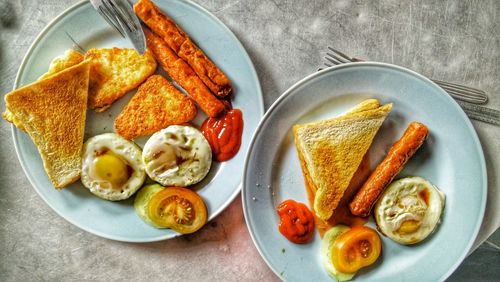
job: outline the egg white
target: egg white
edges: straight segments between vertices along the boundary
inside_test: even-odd
[[[387,187],[378,200],[374,209],[375,220],[382,233],[398,243],[406,245],[413,244],[420,242],[429,236],[435,229],[439,222],[444,205],[445,198],[443,193],[428,181],[420,177],[407,177],[393,182]],[[409,232],[403,232],[399,229],[405,221],[412,221],[417,223],[418,227],[415,231]],[[422,193],[427,193],[426,200],[422,197]]]
[[[165,186],[178,186],[183,187],[195,184],[202,180],[208,173],[210,169],[212,161],[212,154],[210,146],[201,132],[195,128],[188,126],[172,125],[152,135],[145,144],[142,155],[142,160],[145,165],[145,169],[150,178]]]
[[[116,201],[127,199],[137,191],[143,184],[146,176],[141,158],[141,149],[133,142],[125,139],[118,135],[113,133],[106,133],[89,138],[85,143],[83,147],[82,167],[81,180],[84,186],[89,189],[91,193],[105,200]],[[127,181],[120,187],[113,187],[113,184],[108,181],[101,179],[92,172],[92,167],[96,158],[96,154],[103,151],[107,151],[118,157],[127,165],[131,167],[133,171]]]

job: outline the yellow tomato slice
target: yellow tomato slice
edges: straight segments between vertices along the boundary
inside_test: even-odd
[[[337,238],[332,247],[331,258],[333,264],[337,270],[346,273],[353,273],[359,270],[360,268],[368,266],[374,263],[380,255],[381,249],[381,241],[375,230],[365,226],[354,226],[348,231],[342,234]]]
[[[170,228],[180,233],[185,234],[192,233],[200,229],[207,221],[207,210],[204,202],[198,194],[186,188],[178,187],[168,187],[163,190],[155,194],[148,203],[148,218],[155,224],[163,227]]]

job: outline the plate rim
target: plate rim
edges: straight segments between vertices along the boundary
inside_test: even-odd
[[[477,237],[484,218],[488,188],[488,182],[487,171],[483,148],[476,131],[472,123],[458,103],[441,88],[431,80],[423,75],[407,68],[387,63],[379,62],[366,61],[362,62],[357,62],[347,63],[326,68],[310,74],[296,82],[281,94],[272,104],[261,119],[253,135],[245,158],[242,185],[242,206],[247,229],[254,244],[261,257],[272,271],[280,278],[283,276],[273,267],[268,259],[264,254],[256,238],[257,235],[249,223],[249,216],[248,211],[250,200],[246,196],[246,190],[251,188],[246,188],[246,184],[250,169],[248,165],[250,160],[250,156],[255,146],[256,141],[266,122],[268,121],[271,115],[281,103],[297,89],[304,84],[326,73],[348,68],[354,68],[367,66],[380,67],[398,71],[409,74],[426,82],[432,85],[440,92],[447,97],[448,101],[457,109],[465,120],[466,125],[472,133],[472,137],[478,151],[479,155],[483,183],[480,207],[479,219],[475,224],[472,235],[463,251],[456,261],[438,280],[441,281],[449,277],[458,267],[463,261],[472,247]]]
[[[155,242],[167,240],[182,236],[184,234],[177,233],[170,235],[159,236],[146,239],[133,239],[121,236],[111,235],[89,228],[83,226],[76,221],[69,218],[53,206],[43,194],[39,192],[37,182],[28,171],[25,164],[26,160],[22,157],[20,152],[19,135],[21,131],[11,123],[11,133],[17,158],[25,175],[30,183],[32,187],[48,206],[58,215],[71,224],[89,233],[106,239],[123,242],[136,243],[142,243]],[[222,27],[230,37],[232,37],[237,43],[237,47],[243,51],[244,59],[251,68],[251,74],[252,78],[256,83],[258,110],[258,114],[261,119],[264,115],[265,111],[262,88],[256,69],[248,53],[241,42],[236,36],[219,18],[202,6],[189,0],[182,0],[187,4],[193,6],[198,9]],[[86,0],[82,0],[74,4],[69,7],[48,22],[32,43],[25,54],[19,67],[14,81],[13,90],[20,87],[20,78],[26,67],[28,61],[31,57],[34,50],[50,29],[57,23],[63,19],[70,13],[84,5],[92,5]],[[241,191],[243,178],[225,203],[215,210],[209,220],[213,219],[216,217],[230,205]],[[249,134],[252,138],[257,127]],[[248,148],[250,150],[251,139]]]

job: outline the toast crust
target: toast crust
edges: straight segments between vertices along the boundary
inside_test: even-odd
[[[38,150],[42,159],[44,167],[50,180],[56,188],[61,188],[79,179],[81,168],[81,157],[85,126],[90,64],[88,60],[74,66],[11,92],[5,96],[7,110],[10,114],[15,125],[25,130],[32,139]]]
[[[127,139],[133,139],[137,137],[152,134],[170,125],[187,123],[193,119],[197,113],[196,107],[190,98],[183,94],[173,85],[160,75],[153,75],[139,87],[137,92],[132,98],[115,120],[115,128],[117,133]]]
[[[392,104],[382,106],[376,101],[369,100],[360,104],[345,114],[333,119],[312,123],[293,126],[294,138],[306,186],[315,196],[313,210],[320,219],[327,220],[331,217],[338,205],[353,176],[370,146],[377,131],[392,108]]]

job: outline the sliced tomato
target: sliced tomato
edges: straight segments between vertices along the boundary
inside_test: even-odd
[[[340,235],[335,241],[332,247],[331,258],[333,264],[337,270],[346,273],[354,273],[361,268],[368,266],[374,263],[380,255],[381,249],[381,240],[375,230],[365,226],[354,226],[348,231]]]
[[[196,193],[186,188],[178,187],[167,187],[154,195],[148,203],[148,218],[155,224],[163,227],[170,228],[180,233],[185,234],[192,233],[200,229],[207,221],[207,210],[203,199]]]

